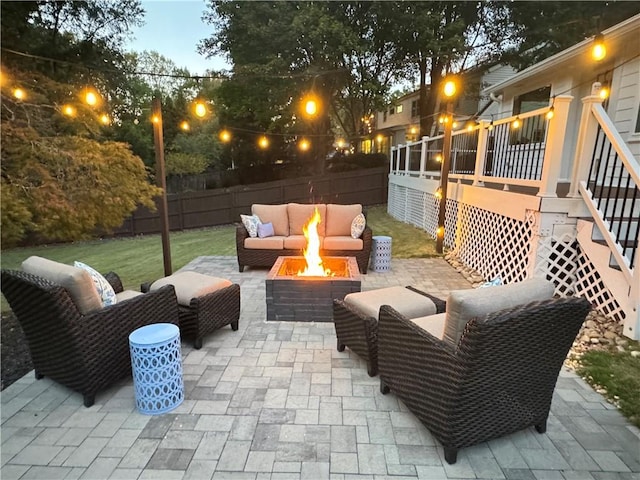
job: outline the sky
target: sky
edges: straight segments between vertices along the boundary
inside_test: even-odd
[[[210,60],[197,53],[197,45],[199,41],[210,36],[213,32],[213,26],[204,23],[201,19],[202,14],[206,9],[205,0],[142,0],[142,6],[146,12],[144,18],[145,26],[132,29],[132,39],[124,49],[140,52],[144,50],[155,51],[170,59],[179,67],[186,67],[192,75],[203,75],[207,69],[221,70],[231,68],[222,56]]]

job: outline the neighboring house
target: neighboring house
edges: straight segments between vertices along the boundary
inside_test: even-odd
[[[493,101],[488,94],[482,93],[480,91],[495,83],[503,80],[516,71],[508,65],[496,64],[494,65],[485,65],[468,70],[462,76],[461,80],[464,85],[462,97],[456,100],[455,105],[456,117],[462,119],[472,118],[476,115],[480,118],[489,118],[493,115],[498,115],[500,106]],[[388,147],[418,141],[420,130],[419,89],[397,99],[384,110],[376,113],[375,118],[376,135],[381,135]],[[434,129],[438,127],[438,123],[434,122]]]
[[[507,284],[538,275],[553,281],[558,295],[583,295],[601,312],[619,322],[625,336],[640,339],[640,17],[636,15],[602,32],[607,50],[606,58],[597,62],[591,58],[592,37],[484,89],[481,94],[497,101],[490,105],[476,128],[453,130],[447,188],[444,243],[467,265],[477,270],[488,280],[499,275]],[[438,226],[440,179],[439,164],[433,160],[442,156],[444,139],[440,134],[417,143],[391,147],[388,211],[394,217],[422,228],[435,237]],[[606,97],[600,95],[605,89],[610,93]]]

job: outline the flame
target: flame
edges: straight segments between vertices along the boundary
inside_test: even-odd
[[[313,215],[307,223],[303,227],[303,232],[307,242],[307,246],[303,251],[307,266],[304,271],[298,271],[298,276],[331,276],[332,272],[328,269],[324,268],[322,258],[319,253],[320,249],[320,239],[317,227],[321,222],[321,218],[318,209],[316,208]]]

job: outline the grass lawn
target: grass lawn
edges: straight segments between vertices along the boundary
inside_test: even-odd
[[[0,260],[3,269],[19,269],[22,261],[32,255],[36,255],[71,265],[76,260],[81,261],[104,273],[114,270],[121,278],[126,289],[138,290],[142,282],[152,281],[163,276],[164,271],[161,238],[159,234],[127,238],[120,238],[4,250]],[[235,237],[235,225],[170,233],[170,242],[172,265],[174,271],[182,267],[198,256],[217,255],[236,256]],[[393,237],[392,249],[394,257],[403,258],[436,256],[434,240],[421,230],[393,219],[386,211],[386,205],[370,207],[367,211],[367,221],[375,235],[388,235]],[[2,312],[10,308],[2,297]]]
[[[596,390],[605,389],[605,395],[615,403],[623,414],[636,426],[640,427],[640,357],[632,357],[629,351],[622,352],[591,351],[584,354],[580,361],[581,366],[576,372],[590,383]]]

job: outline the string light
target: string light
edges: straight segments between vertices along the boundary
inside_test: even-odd
[[[492,118],[488,126],[488,131],[492,131],[494,128],[494,123]]]
[[[264,135],[260,137],[258,143],[259,147],[263,149],[267,149],[269,146],[269,139],[265,136]]]
[[[76,111],[76,109],[72,106],[68,104],[62,106],[62,113],[67,116],[71,117],[75,115]]]
[[[207,113],[207,108],[205,104],[201,101],[197,101],[195,104],[194,111],[196,115],[197,116],[201,118],[205,117]]]
[[[545,117],[547,120],[551,120],[554,116],[554,106],[552,105],[549,109],[545,116]]]
[[[89,89],[86,89],[84,93],[83,98],[85,103],[90,106],[95,106],[99,103],[99,98],[97,94],[93,90]]]
[[[220,131],[219,135],[219,139],[224,143],[228,143],[231,139],[231,134],[228,130],[224,129],[225,130]]]
[[[602,100],[606,100],[609,96],[610,92],[608,88],[609,87],[604,86],[600,89],[599,94],[599,95]]]
[[[309,150],[310,146],[310,142],[306,139],[302,139],[299,144],[299,149],[304,152]]]
[[[109,115],[105,114],[103,114],[100,116],[100,120],[103,125],[110,125],[111,121]]]
[[[442,163],[443,159],[443,157],[441,153],[437,153],[434,158],[436,162]]]
[[[160,121],[160,117],[157,115],[153,115],[151,119],[152,123],[158,124]]]
[[[516,117],[512,123],[512,125],[511,123],[512,128],[517,129],[521,126],[521,121],[519,117],[520,116],[516,116]]]
[[[16,99],[20,100],[24,100],[26,97],[26,93],[23,89],[19,88],[15,88],[13,91],[13,95]]]
[[[442,197],[442,187],[437,187],[439,188],[435,191],[434,195],[436,199],[441,199]]]
[[[593,46],[591,51],[592,57],[595,61],[599,61],[603,60],[606,56],[607,50],[606,52],[606,47],[604,43],[604,36],[601,34],[597,34],[594,38]]]
[[[182,121],[180,125],[180,128],[184,131],[188,131],[190,130],[190,126],[188,122],[186,121]]]

